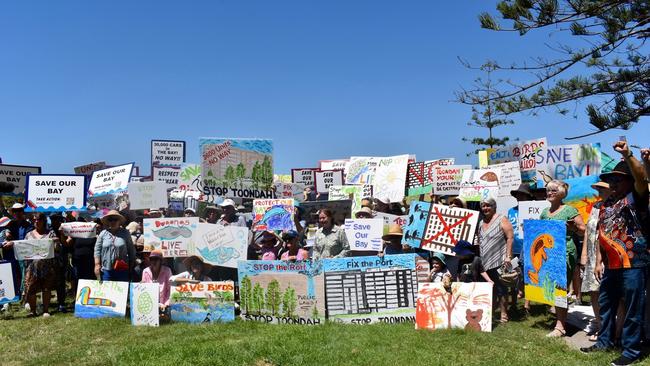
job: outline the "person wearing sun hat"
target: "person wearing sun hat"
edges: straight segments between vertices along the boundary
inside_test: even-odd
[[[212,265],[205,263],[201,257],[194,255],[183,260],[183,264],[188,270],[177,275],[171,277],[170,280],[173,283],[197,282],[206,281],[213,281],[208,275],[212,269]]]
[[[438,252],[434,252],[430,257],[430,261],[431,269],[429,275],[429,281],[435,283],[443,282],[446,276],[451,280],[451,275],[446,265],[446,259],[444,254]]]
[[[121,281],[128,282],[130,279],[130,271],[134,268],[136,257],[136,251],[129,231],[122,227],[126,220],[117,210],[111,210],[101,218],[104,229],[98,236],[94,248],[95,274],[98,279],[105,281]]]
[[[403,232],[401,226],[397,224],[391,224],[387,233],[381,237],[384,242],[384,247],[383,254],[388,255],[403,254],[403,247],[402,243],[403,237]]]
[[[623,351],[620,357],[611,363],[618,365],[626,365],[635,362],[641,355],[641,343],[646,283],[646,274],[650,258],[648,251],[648,240],[650,240],[650,229],[649,194],[647,177],[642,164],[633,155],[626,140],[616,141],[613,147],[615,151],[621,154],[623,161],[619,162],[611,172],[602,173],[599,178],[610,186],[611,194],[600,211],[597,226],[600,249],[596,254],[603,253],[602,258],[597,258],[594,273],[600,284],[600,293],[599,300],[601,320],[601,327],[596,344],[590,347],[581,348],[582,352],[602,351],[614,348],[616,315],[619,302],[623,300],[625,304],[625,312],[623,330],[621,341]],[[597,259],[602,259],[605,267],[604,271]]]
[[[237,214],[236,203],[231,199],[226,199],[221,203],[219,205],[223,211],[221,218],[216,223],[225,226],[231,225],[236,226],[243,227],[247,227],[245,218]]]
[[[14,253],[13,242],[15,240],[24,240],[26,235],[31,231],[34,230],[34,226],[27,220],[24,211],[24,204],[16,203],[9,208],[9,212],[13,219],[4,227],[5,237],[3,242],[0,242],[0,246],[2,249],[2,255],[3,259],[11,263],[13,278],[15,294],[21,296],[22,292],[21,289],[23,281],[23,269],[21,269],[21,264],[16,258]]]
[[[149,261],[150,265],[144,269],[142,276],[142,283],[159,283],[159,308],[163,313],[169,305],[170,301],[170,290],[171,292],[170,280],[172,276],[172,272],[170,268],[162,264],[163,260],[163,252],[159,249],[155,249],[149,253]]]
[[[355,218],[360,219],[370,219],[374,217],[373,214],[372,210],[368,207],[363,206],[360,210],[355,213]]]

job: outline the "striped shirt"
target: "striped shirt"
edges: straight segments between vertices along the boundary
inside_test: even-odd
[[[492,269],[501,267],[504,262],[506,253],[506,236],[501,226],[503,218],[501,215],[495,215],[490,224],[486,227],[484,223],[479,224],[479,238],[481,258],[484,267],[486,271]]]

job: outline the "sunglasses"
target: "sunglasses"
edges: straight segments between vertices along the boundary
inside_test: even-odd
[[[114,217],[110,217],[112,218],[108,218],[107,221],[113,223],[111,222],[115,222],[119,221],[119,219]]]

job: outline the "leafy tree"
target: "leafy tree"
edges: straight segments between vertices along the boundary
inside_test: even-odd
[[[264,188],[267,189],[273,184],[273,168],[271,163],[271,159],[267,156],[265,156],[263,160],[263,162],[261,166],[261,181]]]
[[[277,280],[273,280],[268,284],[266,292],[266,306],[273,316],[277,316],[279,312],[280,306],[282,302],[281,293],[279,283]]]
[[[243,163],[241,161],[236,167],[236,177],[239,181],[240,185],[242,184],[244,179],[245,179],[246,173],[246,169]]]
[[[253,300],[252,302],[253,306],[251,306],[252,310],[257,310],[258,315],[261,315],[263,310],[265,306],[264,295],[264,290],[260,285],[259,283],[256,283],[253,289]]]
[[[241,282],[240,287],[240,304],[242,309],[244,313],[249,313],[251,310],[251,306],[253,301],[252,284],[250,278],[245,275]]]
[[[650,2],[641,0],[502,0],[496,6],[501,18],[512,22],[512,27],[504,27],[499,20],[487,13],[480,14],[479,19],[482,27],[497,31],[514,31],[523,36],[531,31],[551,28],[553,32],[572,34],[571,43],[578,46],[563,44],[552,48],[558,55],[552,58],[536,57],[532,62],[507,66],[495,64],[495,69],[517,76],[517,81],[508,80],[506,88],[501,88],[496,94],[479,96],[481,90],[462,90],[458,101],[472,105],[483,105],[488,101],[496,102],[498,112],[505,115],[525,111],[534,112],[551,106],[563,114],[569,113],[568,104],[589,101],[586,110],[590,122],[597,130],[573,138],[584,137],[612,129],[627,129],[641,118],[650,115],[650,57],[643,47],[650,34]]]
[[[228,166],[226,169],[224,177],[224,179],[226,183],[226,185],[230,186],[236,179],[235,172],[235,168],[232,167],[234,166]]]
[[[258,161],[256,161],[252,169],[252,175],[251,177],[253,181],[253,185],[254,187],[258,187],[260,182],[261,182],[261,167]]]
[[[295,310],[297,306],[297,300],[295,290],[291,287],[289,287],[285,290],[282,301],[283,315],[286,317],[291,317],[295,316]]]

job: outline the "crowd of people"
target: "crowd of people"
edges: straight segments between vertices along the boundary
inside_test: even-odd
[[[650,175],[650,150],[642,148],[640,160],[636,158],[625,141],[617,141],[613,147],[621,156],[621,160],[612,171],[600,175],[600,181],[592,186],[601,198],[585,223],[575,208],[562,202],[572,188],[563,181],[553,180],[541,189],[524,184],[510,194],[518,201],[547,200],[551,205],[541,213],[541,219],[567,222],[566,257],[567,281],[573,302],[582,303],[584,294],[589,294],[595,317],[590,334],[593,345],[583,348],[583,353],[622,347],[622,355],[613,364],[626,365],[640,358],[645,321],[649,321],[645,309],[647,293],[646,285],[650,255],[647,244],[650,234],[648,179]],[[237,270],[212,266],[197,256],[182,258],[165,258],[160,250],[144,251],[143,218],[180,216],[191,217],[198,215],[194,209],[176,212],[163,208],[135,212],[111,211],[95,219],[97,238],[87,239],[66,237],[60,229],[63,222],[92,220],[79,213],[26,215],[23,204],[17,203],[8,209],[0,220],[0,240],[3,261],[11,263],[15,288],[30,316],[50,316],[50,293],[55,290],[59,313],[67,311],[66,294],[75,293],[78,280],[88,279],[158,283],[160,287],[160,313],[164,317],[168,310],[171,286],[176,283],[218,280],[237,280]],[[383,238],[383,248],[380,252],[351,251],[341,222],[336,222],[334,212],[326,208],[317,212],[318,229],[311,240],[307,240],[307,224],[296,209],[295,229],[279,233],[271,231],[249,232],[248,260],[273,260],[296,261],[371,255],[386,256],[404,253],[416,253],[430,262],[429,281],[442,283],[449,287],[452,281],[493,283],[498,322],[507,323],[513,308],[525,295],[521,276],[516,276],[515,257],[521,269],[523,240],[516,229],[517,207],[511,208],[507,214],[498,214],[496,201],[490,197],[478,203],[464,201],[457,197],[432,197],[435,203],[479,211],[481,217],[474,241],[459,241],[453,250],[455,257],[404,245],[402,227],[392,224]],[[53,238],[56,244],[54,258],[29,261],[17,261],[13,249],[13,240]],[[201,220],[215,225],[250,227],[251,222],[246,220],[233,200],[227,199],[217,206],[211,206],[204,210]],[[389,202],[382,198],[364,199],[355,218],[373,218],[377,213],[406,214],[409,206],[403,202]],[[550,307],[556,320],[548,337],[565,337],[567,330],[567,307]],[[42,293],[42,310],[38,311],[37,296]],[[529,312],[531,304],[524,300],[523,309]]]

